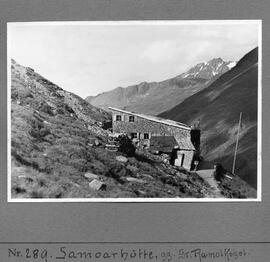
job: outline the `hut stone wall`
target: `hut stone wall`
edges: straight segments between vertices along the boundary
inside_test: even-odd
[[[149,139],[152,136],[174,136],[178,144],[184,149],[188,149],[193,150],[190,148],[191,140],[190,130],[180,128],[161,123],[156,122],[136,116],[134,116],[134,122],[129,122],[129,116],[133,116],[130,113],[130,115],[118,112],[113,112],[113,131],[117,133],[125,133],[129,134],[136,133],[141,137],[137,137],[143,140],[145,132],[149,134]],[[116,115],[121,115],[122,121],[116,121]]]
[[[180,149],[178,152],[178,157],[175,163],[176,165],[185,167],[187,169],[191,169],[192,164],[195,151],[195,149],[191,141],[191,129],[187,129],[151,120],[135,115],[117,111],[112,110],[113,118],[113,133],[124,133],[130,135],[135,133],[139,141],[139,146],[144,147],[150,147],[150,140],[152,136],[173,136],[178,144]],[[145,134],[148,134],[148,138],[145,140]],[[134,121],[130,121],[130,116],[131,116]],[[121,116],[121,121],[119,121],[119,116]]]

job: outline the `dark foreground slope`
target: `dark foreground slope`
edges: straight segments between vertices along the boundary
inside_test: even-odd
[[[177,105],[185,99],[206,87],[211,81],[230,69],[235,63],[231,62],[224,62],[221,58],[217,58],[204,63],[197,64],[185,73],[170,79],[159,82],[145,82],[135,85],[130,86],[125,88],[119,87],[112,90],[93,97],[87,97],[86,100],[93,105],[101,108],[106,109],[110,106],[124,109],[131,111],[153,115],[156,115]]]
[[[243,57],[234,68],[224,74],[207,88],[190,97],[172,109],[159,115],[162,117],[169,118],[174,120],[191,124],[197,119],[201,119],[202,141],[202,154],[206,160],[221,162],[230,171],[232,166],[240,111],[243,113],[239,144],[237,155],[236,168],[235,173],[239,175],[252,186],[256,188],[257,180],[257,103],[258,81],[258,49],[256,48]]]
[[[92,106],[76,95],[67,92],[41,76],[29,68],[23,67],[12,60],[11,77],[11,179],[12,198],[89,198],[98,197],[102,198],[133,197],[175,197],[251,197],[250,192],[234,192],[230,189],[224,189],[221,195],[217,195],[215,191],[196,174],[163,163],[162,159],[146,152],[137,152],[133,157],[127,157],[127,162],[121,162],[116,159],[121,153],[108,151],[104,149],[108,132],[102,128],[102,122],[110,118],[107,113]],[[89,187],[90,179],[84,175],[89,172],[94,174],[98,180],[106,184],[106,190],[95,190]],[[97,140],[96,146],[92,144],[93,140]]]

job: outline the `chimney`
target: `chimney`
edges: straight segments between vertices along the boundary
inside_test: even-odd
[[[200,155],[200,138],[201,134],[200,127],[200,119],[199,119],[192,125],[191,130],[191,141],[195,148],[196,152],[196,156],[199,157]]]

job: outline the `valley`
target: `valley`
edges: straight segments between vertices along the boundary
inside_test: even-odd
[[[40,199],[57,198],[149,198],[215,198],[221,196],[225,198],[256,198],[256,191],[236,175],[233,180],[225,179],[218,194],[214,188],[200,177],[196,172],[192,172],[180,167],[173,166],[163,160],[162,155],[156,155],[143,149],[139,149],[131,156],[121,152],[112,152],[105,149],[111,131],[108,127],[111,120],[111,114],[90,104],[75,94],[66,91],[40,75],[34,69],[20,65],[12,59],[11,70],[11,180],[12,199],[36,198]],[[100,188],[93,188],[100,184]]]

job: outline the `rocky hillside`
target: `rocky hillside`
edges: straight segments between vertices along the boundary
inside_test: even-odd
[[[239,198],[254,197],[254,192],[244,187],[233,189],[228,184],[217,192],[207,183],[196,174],[171,166],[163,161],[162,157],[153,155],[145,151],[138,151],[132,156],[128,157],[119,152],[112,152],[105,150],[108,131],[103,129],[103,123],[111,117],[105,112],[90,105],[78,96],[65,91],[40,75],[30,68],[26,68],[12,61],[11,71],[11,180],[12,198],[91,198],[96,197],[100,198],[157,197],[192,197],[196,198],[209,197],[234,197]]]
[[[225,62],[220,58],[214,59],[207,62],[198,64],[189,70],[187,72],[173,78],[160,82],[144,82],[137,85],[130,86],[125,88],[119,87],[110,91],[100,94],[94,97],[92,96],[87,97],[86,100],[93,105],[101,108],[106,109],[110,106],[131,111],[148,114],[155,115],[170,109],[181,102],[185,99],[206,87],[211,81],[230,69],[235,64],[232,62]]]
[[[196,65],[185,73],[181,74],[182,79],[183,78],[196,78],[211,79],[216,76],[219,76],[226,72],[236,65],[236,62],[231,62],[233,61],[227,62],[224,61],[220,58],[215,58],[207,62],[200,63]]]
[[[239,175],[246,181],[255,188],[257,183],[257,103],[258,81],[258,49],[256,48],[244,56],[237,64],[234,68],[224,74],[209,86],[205,89],[195,94],[176,106],[170,110],[161,114],[160,116],[182,122],[191,124],[196,119],[201,119],[202,139],[202,153],[205,159],[209,161],[216,161],[221,162],[227,169],[232,170],[233,157],[240,111],[243,113],[236,167],[235,173]]]

